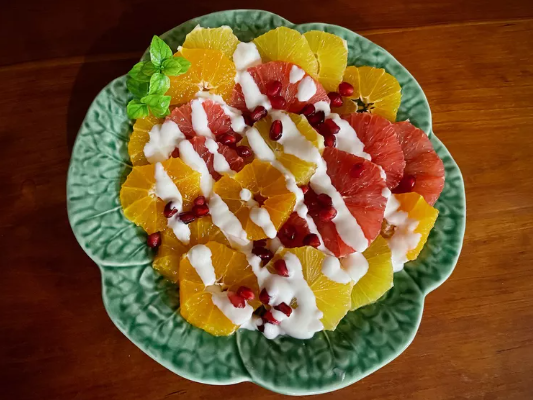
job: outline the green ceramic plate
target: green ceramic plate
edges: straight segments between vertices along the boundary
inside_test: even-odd
[[[129,98],[124,77],[113,80],[94,100],[81,127],[73,151],[67,182],[68,214],[72,228],[79,243],[101,269],[105,307],[116,326],[143,351],[172,371],[186,378],[199,382],[222,385],[250,381],[276,392],[295,395],[329,392],[350,385],[383,366],[399,355],[413,340],[420,322],[425,296],[445,281],[454,268],[461,249],[465,224],[465,199],[464,186],[460,170],[444,146],[431,131],[431,113],[424,93],[409,72],[386,51],[368,40],[342,27],[318,23],[295,25],[277,15],[258,10],[239,10],[215,13],[191,20],[161,35],[173,49],[182,44],[186,34],[198,24],[207,27],[230,25],[240,40],[247,41],[277,26],[290,26],[302,32],[318,29],[333,33],[346,39],[349,47],[349,65],[368,65],[384,68],[399,80],[403,94],[398,120],[408,119],[428,133],[437,152],[444,162],[446,173],[446,186],[436,205],[440,212],[439,218],[420,257],[394,276],[394,288],[377,303],[347,314],[334,332],[318,332],[312,339],[303,341],[290,338],[279,338],[271,342],[258,332],[240,331],[229,337],[214,337],[188,324],[179,314],[179,296],[175,287],[151,269],[153,255],[145,244],[146,237],[142,230],[125,219],[119,201],[119,188],[131,169],[127,148],[131,125],[125,111]]]

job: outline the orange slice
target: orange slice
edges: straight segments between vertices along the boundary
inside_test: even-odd
[[[236,292],[242,286],[252,289],[257,300],[259,294],[257,279],[247,261],[246,255],[231,249],[223,244],[211,241],[204,245],[210,250],[212,264],[216,278],[216,285],[205,286],[197,271],[186,255],[182,258],[179,269],[180,301],[180,313],[191,324],[215,336],[228,336],[238,328],[213,302],[213,293],[224,291]],[[260,305],[260,301],[252,300],[247,303],[255,309]]]
[[[151,115],[143,118],[137,119],[133,127],[133,131],[128,144],[128,153],[133,166],[139,166],[149,164],[144,154],[144,148],[149,139],[149,133],[154,125],[163,123],[164,119],[159,119]]]
[[[155,189],[156,184],[155,177],[155,164],[149,164],[144,166],[138,166],[134,167],[122,186],[120,193],[120,199],[124,214],[129,220],[140,226],[149,234],[166,229],[167,221],[163,214],[165,202],[156,196]],[[163,167],[182,195],[184,209],[189,208],[194,200],[200,193],[200,174],[189,167],[178,158],[172,158],[162,163]]]
[[[234,80],[236,72],[233,62],[220,50],[204,49],[193,49],[183,48],[175,55],[185,57],[192,64],[186,74],[170,77],[170,87],[166,94],[172,97],[170,105],[180,104],[185,103],[194,98],[199,91],[209,91],[210,93],[220,95],[226,102],[228,102],[235,84]]]
[[[220,50],[231,60],[234,52],[239,42],[238,38],[233,33],[232,29],[228,26],[224,26],[216,28],[204,28],[198,25],[187,35],[183,44],[183,48],[194,49],[205,49]]]
[[[318,63],[305,37],[297,31],[286,27],[280,27],[269,31],[253,40],[260,54],[263,63],[279,60],[292,63],[297,65],[313,77],[317,77],[318,67]]]
[[[308,42],[311,49],[318,61],[318,80],[328,92],[334,91],[338,91],[338,84],[342,81],[344,71],[347,65],[347,61],[348,51],[346,42],[341,38],[333,34],[321,31],[310,31],[303,34]]]
[[[213,224],[210,216],[206,216],[195,220],[188,225],[191,232],[189,245],[185,245],[177,239],[171,228],[166,228],[161,235],[161,244],[158,250],[153,263],[153,268],[163,275],[166,278],[173,282],[178,282],[179,265],[182,257],[190,248],[197,244],[204,244],[210,241],[215,241],[229,246],[229,243],[220,229]]]

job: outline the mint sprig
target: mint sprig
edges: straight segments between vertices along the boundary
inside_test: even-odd
[[[170,86],[170,81],[169,76],[176,76],[186,73],[190,66],[190,62],[182,57],[174,57],[171,49],[164,41],[157,36],[154,36],[150,46],[150,61],[146,61],[140,62],[134,65],[127,75],[127,87],[134,97],[127,105],[127,113],[129,118],[136,119],[148,116],[150,113],[158,118],[161,118],[169,114],[169,108],[171,96],[164,96]]]

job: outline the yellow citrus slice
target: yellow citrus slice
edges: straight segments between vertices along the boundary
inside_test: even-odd
[[[211,252],[211,261],[216,279],[216,285],[205,286],[197,271],[187,256],[183,256],[180,263],[179,272],[180,298],[180,313],[191,324],[215,336],[228,336],[238,328],[213,302],[213,294],[223,291],[237,292],[242,285],[249,288],[255,293],[255,299],[247,303],[255,309],[261,304],[258,300],[258,286],[257,279],[247,261],[246,255],[230,248],[223,244],[211,241],[204,244]]]
[[[133,131],[128,144],[128,152],[133,166],[139,166],[149,164],[144,154],[144,148],[149,139],[149,133],[154,125],[163,123],[164,119],[159,119],[151,115],[143,118],[137,119],[133,127]]]
[[[315,55],[318,61],[318,79],[327,92],[338,91],[338,84],[342,81],[344,71],[347,65],[347,61],[348,51],[346,42],[341,38],[333,34],[321,31],[310,31],[303,34],[307,40],[312,51]]]
[[[291,154],[284,152],[283,145],[276,141],[270,139],[269,134],[273,120],[272,116],[269,115],[254,124],[254,126],[259,132],[261,136],[273,152],[277,160],[294,175],[296,183],[299,185],[307,184],[314,173],[317,165],[303,160]],[[309,123],[306,118],[300,115],[291,113],[287,114],[294,124],[297,130],[309,141],[322,152],[324,148],[324,139]],[[242,142],[243,145],[249,145],[246,137]],[[283,129],[288,129],[288,126]]]
[[[253,40],[260,54],[263,63],[271,61],[283,61],[292,63],[297,65],[313,77],[317,77],[318,67],[318,63],[305,37],[295,30],[285,27],[280,27],[269,31]]]
[[[228,102],[235,84],[234,80],[236,72],[233,62],[220,50],[204,49],[193,49],[183,48],[175,55],[182,56],[192,64],[186,74],[170,77],[170,87],[166,94],[172,97],[171,104],[180,104],[185,103],[194,98],[199,91],[209,91],[210,93],[219,95]]]
[[[213,191],[220,196],[228,206],[229,210],[236,215],[247,234],[249,240],[260,240],[268,237],[264,229],[253,222],[250,216],[250,212],[255,206],[268,211],[269,217],[276,231],[285,223],[293,210],[296,200],[295,195],[288,190],[283,174],[269,163],[255,159],[252,163],[247,165],[232,178],[224,176],[214,184]],[[256,203],[254,204],[241,198],[241,192],[244,188],[251,192],[252,200],[255,199]]]
[[[213,224],[210,215],[197,219],[188,225],[191,232],[189,244],[186,245],[177,239],[172,229],[168,228],[163,231],[161,235],[161,244],[159,247],[153,263],[153,268],[163,275],[166,278],[173,282],[178,282],[178,276],[179,266],[182,256],[192,247],[197,244],[204,244],[210,241],[215,241],[223,244],[230,245],[223,233],[217,226]]]
[[[322,273],[322,264],[327,256],[321,251],[309,246],[296,248],[284,249],[278,252],[267,267],[270,268],[278,259],[282,258],[288,252],[294,254],[299,260],[302,266],[303,277],[315,295],[317,307],[323,314],[321,321],[325,330],[334,330],[340,321],[350,309],[351,301],[351,294],[353,286],[352,282],[344,284],[333,281]]]
[[[357,99],[362,103],[358,111],[366,110],[372,113],[380,115],[395,123],[397,113],[401,102],[401,87],[397,80],[383,69],[366,66],[359,67],[349,66],[345,71],[343,80],[351,84],[354,88],[353,94],[348,98]]]
[[[239,42],[238,38],[233,33],[232,29],[228,26],[224,26],[216,28],[204,28],[198,25],[187,35],[183,44],[183,48],[194,49],[205,49],[220,50],[231,60],[234,52]]]
[[[389,289],[393,287],[393,269],[391,257],[391,252],[386,241],[383,237],[379,236],[363,254],[368,262],[368,272],[354,285],[351,296],[351,311],[372,303],[376,301],[384,295]]]
[[[120,199],[124,214],[129,220],[140,226],[149,234],[166,229],[167,224],[167,220],[163,214],[165,202],[158,197],[155,192],[156,181],[155,180],[155,163],[142,166],[135,166],[122,186],[120,193]],[[189,167],[178,158],[172,158],[162,163],[163,167],[182,195],[184,210],[190,207],[194,199],[200,195],[200,174]]]
[[[351,99],[344,97],[343,99],[343,103],[341,107],[331,107],[331,112],[336,113],[340,115],[349,114],[355,113],[356,112],[358,108],[356,103]]]

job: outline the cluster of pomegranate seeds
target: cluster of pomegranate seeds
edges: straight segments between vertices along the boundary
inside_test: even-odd
[[[268,305],[270,301],[270,296],[266,290],[267,289],[262,289],[259,295],[259,300],[260,300],[262,304]]]
[[[257,256],[260,257],[264,265],[265,265],[273,258],[273,254],[271,251],[264,247],[255,247],[252,249],[252,253]]]
[[[317,199],[321,206],[328,207],[332,206],[333,203],[331,198],[328,194],[324,193],[320,193],[322,194],[317,195]]]
[[[266,239],[263,239],[255,241],[254,240],[253,247],[266,247],[267,243],[267,241]]]
[[[353,94],[354,90],[354,88],[350,83],[346,82],[341,82],[338,87],[338,91],[340,95],[346,97],[346,96],[350,96]]]
[[[289,277],[289,272],[285,261],[281,259],[278,259],[274,264],[274,268],[277,274],[284,277]]]
[[[276,120],[272,122],[269,134],[270,139],[274,141],[278,141],[282,136],[283,130],[283,125],[281,121],[282,120]]]
[[[333,207],[333,203],[331,198],[327,193],[322,193],[317,195],[314,191],[310,189],[303,199],[309,211],[309,215],[314,218],[318,217],[320,221],[324,222],[328,222],[335,218],[337,214],[337,210]],[[312,247],[316,247],[320,245],[320,241],[317,235],[316,239],[312,238],[307,239],[314,243],[318,243],[318,245]],[[306,240],[304,237],[304,241]]]
[[[236,143],[237,141],[237,140],[236,136],[229,133],[225,133],[225,134],[219,136],[219,142],[225,145],[230,146]]]
[[[336,217],[337,213],[337,210],[333,207],[328,207],[319,211],[319,219],[324,222],[328,222],[332,220]]]
[[[266,323],[270,323],[274,325],[279,325],[280,323],[280,321],[276,320],[273,315],[271,310],[268,310],[263,316],[263,321]]]
[[[317,234],[311,233],[304,237],[303,242],[303,244],[307,246],[311,246],[317,248],[319,247],[321,243],[319,238]]]
[[[271,97],[278,96],[280,93],[282,88],[282,84],[281,82],[276,80],[277,81],[272,81],[266,84],[266,92],[267,96]]]
[[[194,221],[196,218],[193,212],[184,212],[179,214],[179,218],[183,223],[188,224]]]
[[[247,146],[237,146],[236,149],[237,154],[242,158],[245,159],[251,156],[252,154],[252,150]]]
[[[329,96],[331,106],[334,107],[341,107],[343,104],[343,100],[341,94],[337,92],[331,92],[329,93],[328,94],[328,98]]]
[[[157,232],[150,234],[147,239],[147,245],[151,248],[156,248],[160,246],[161,244],[161,236],[160,232]]]
[[[228,292],[228,298],[232,304],[235,308],[244,308],[246,305],[245,299],[241,296],[237,294],[232,292]]]
[[[179,158],[180,152],[179,153],[179,148],[177,147],[172,151],[171,156],[173,158]]]
[[[319,124],[323,123],[325,118],[325,112],[320,110],[313,113],[307,116],[308,121],[313,127],[317,127]]]
[[[166,204],[163,212],[165,217],[167,218],[171,218],[172,217],[178,212],[177,208],[173,207],[172,202],[170,202]]]
[[[267,113],[267,110],[262,106],[257,106],[252,112],[250,115],[251,120],[254,122],[256,122],[265,117],[266,117]]]
[[[363,172],[364,166],[362,163],[358,163],[354,165],[353,166],[350,171],[350,174],[352,178],[359,178]]]
[[[237,290],[237,294],[246,300],[251,300],[255,299],[255,295],[253,291],[249,288],[245,286],[242,286]]]
[[[398,194],[404,193],[408,193],[412,191],[416,183],[416,177],[412,175],[405,175],[400,182],[397,187],[392,190],[393,193]]]
[[[273,307],[275,309],[283,313],[289,318],[292,313],[292,308],[288,305],[285,303],[283,302]]]

